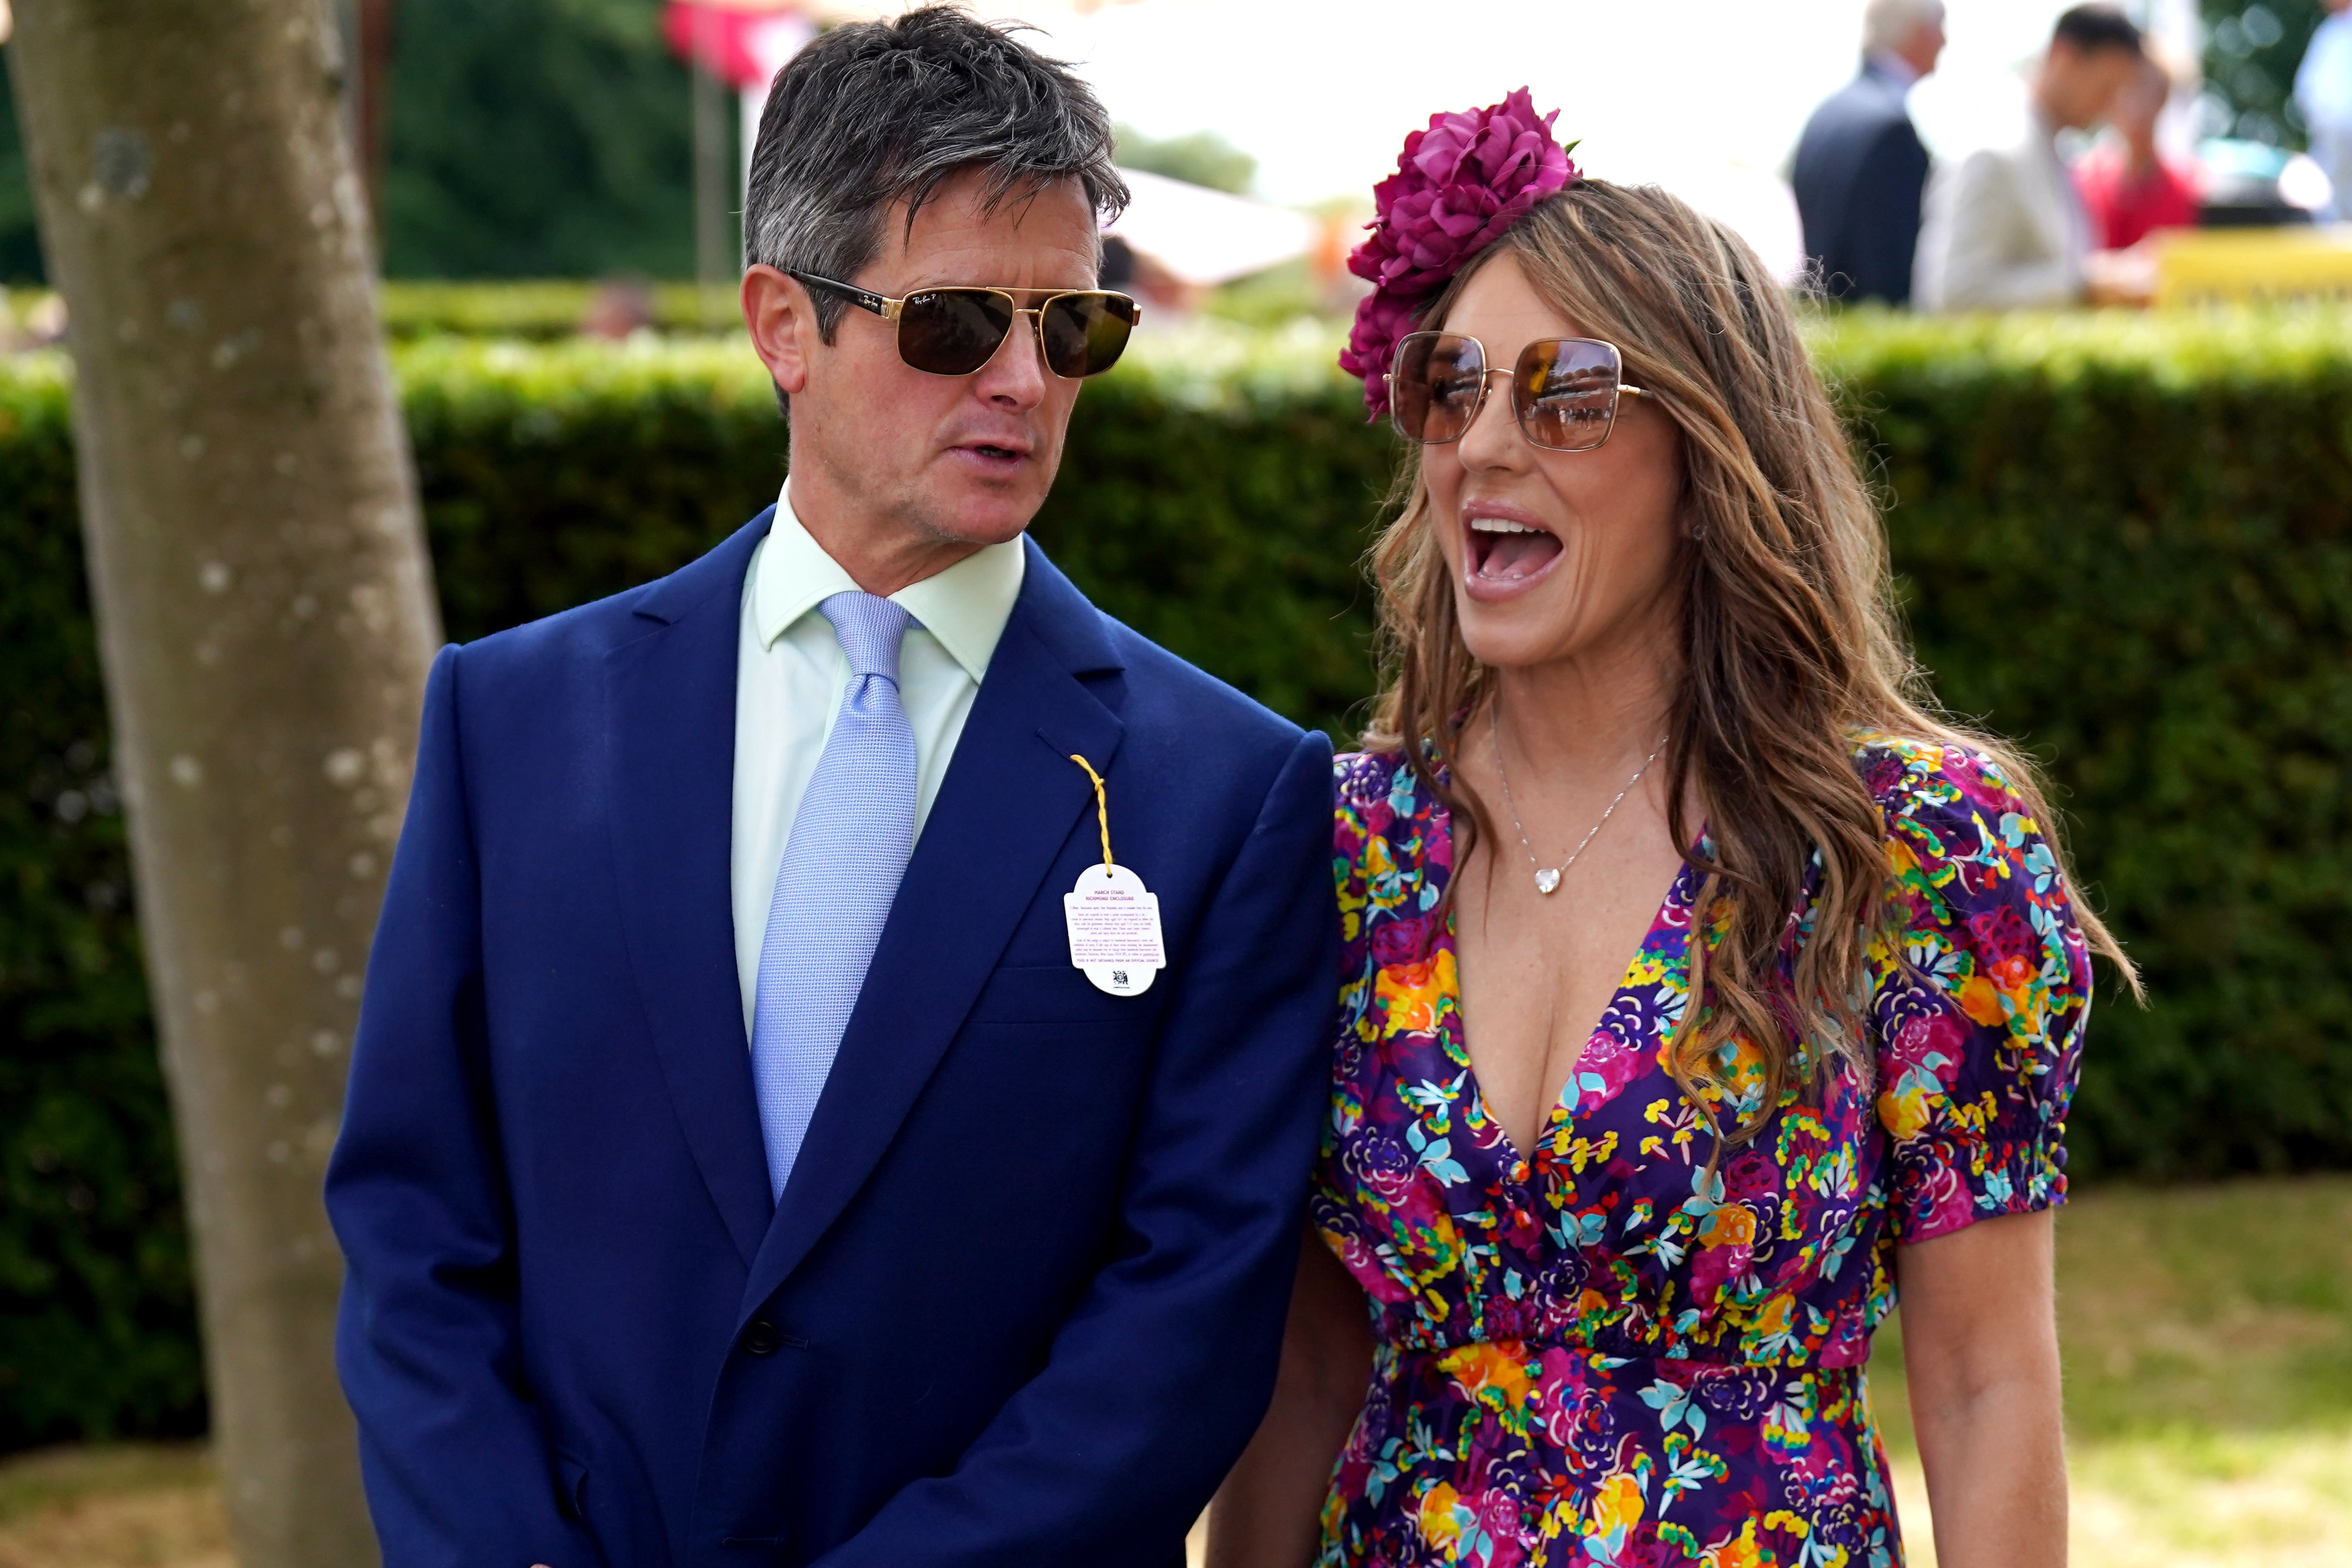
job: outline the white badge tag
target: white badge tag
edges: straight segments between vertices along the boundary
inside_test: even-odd
[[[1065,901],[1072,963],[1100,990],[1115,995],[1133,995],[1146,991],[1166,962],[1157,900],[1133,870],[1117,865],[1089,864]]]

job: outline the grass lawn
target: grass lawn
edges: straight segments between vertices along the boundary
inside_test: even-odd
[[[2072,1563],[2078,1568],[2352,1568],[2352,1177],[2332,1176],[2167,1189],[2095,1188],[2077,1195],[2058,1218],[2058,1276],[2073,1492]],[[1923,1480],[1911,1440],[1898,1321],[1879,1333],[1872,1362],[1873,1392],[1896,1468],[1912,1563],[1935,1563]]]
[[[2158,1190],[2105,1187],[2083,1194],[2062,1214],[2058,1227],[2061,1332],[2065,1354],[2074,1511],[2072,1563],[2087,1568],[2352,1568],[2352,1175]],[[50,1452],[0,1462],[0,1568],[232,1568],[213,1476],[201,1449],[124,1447]],[[1874,1391],[1895,1460],[1913,1564],[1933,1568],[1928,1515],[1903,1389],[1899,1323],[1882,1332],[1873,1361]]]

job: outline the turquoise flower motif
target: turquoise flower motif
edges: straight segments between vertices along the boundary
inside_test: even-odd
[[[1703,1435],[1706,1424],[1705,1408],[1695,1402],[1692,1390],[1661,1378],[1648,1387],[1639,1391],[1639,1395],[1645,1405],[1659,1413],[1662,1430],[1671,1432],[1679,1425],[1686,1425],[1694,1437]]]

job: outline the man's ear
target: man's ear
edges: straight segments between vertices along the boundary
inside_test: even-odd
[[[740,285],[741,310],[755,351],[768,369],[778,389],[787,396],[798,395],[807,386],[810,374],[809,359],[820,339],[810,297],[802,284],[772,267],[762,264],[748,268]]]

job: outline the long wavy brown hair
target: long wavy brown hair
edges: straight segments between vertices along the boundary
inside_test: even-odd
[[[1715,1120],[1710,1067],[1726,1043],[1742,1037],[1763,1060],[1760,1114],[1718,1131],[1717,1152],[1751,1138],[1793,1090],[1811,1090],[1838,1059],[1867,1084],[1873,1070],[1860,1003],[1870,941],[1888,921],[1893,881],[1882,817],[1856,767],[1856,742],[1868,735],[1968,747],[1994,762],[2057,850],[2056,825],[2034,765],[1998,738],[1958,725],[1937,708],[1898,625],[1881,519],[1778,282],[1738,236],[1663,191],[1587,179],[1545,200],[1452,280],[1421,321],[1438,326],[1480,264],[1508,249],[1536,290],[1583,332],[1620,346],[1627,382],[1647,389],[1680,429],[1683,475],[1682,668],[1673,675],[1664,779],[1674,842],[1692,844],[1686,802],[1702,803],[1712,853],[1684,850],[1699,879],[1693,931],[1719,934],[1691,942],[1690,1005],[1669,1048],[1674,1074],[1695,1106]],[[1458,864],[1496,838],[1485,805],[1451,766],[1495,693],[1494,675],[1468,652],[1456,618],[1454,591],[1415,447],[1397,479],[1394,517],[1373,549],[1386,683],[1364,741],[1369,750],[1400,752],[1455,823]],[[2077,903],[2084,935],[2138,994],[2136,972],[2094,910]],[[1781,960],[1819,856],[1812,920],[1789,975]]]

